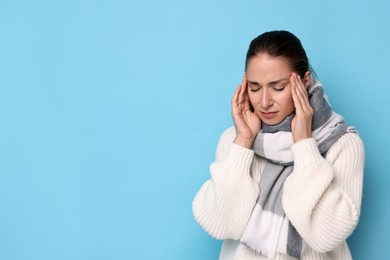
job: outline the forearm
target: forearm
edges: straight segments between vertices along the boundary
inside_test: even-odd
[[[258,196],[259,190],[257,185],[250,175],[250,168],[254,155],[253,151],[232,143],[225,160],[221,162],[213,163],[210,168],[211,175],[211,179],[205,183],[195,197],[193,204],[193,212],[196,220],[202,228],[212,236],[218,239],[239,239],[242,235],[246,226]]]
[[[332,151],[332,153],[326,161],[319,153],[318,149],[313,139],[306,140],[293,147],[294,159],[295,162],[294,171],[286,181],[284,186],[283,205],[286,213],[292,223],[303,238],[314,250],[321,252],[329,251],[336,247],[350,235],[358,222],[362,189],[363,167],[363,148],[361,143],[348,137],[343,139],[342,144],[335,148],[339,150],[338,152]],[[352,144],[345,145],[345,140],[352,140]]]

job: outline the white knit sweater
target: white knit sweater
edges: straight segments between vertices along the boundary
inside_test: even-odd
[[[332,259],[341,260],[352,259],[346,240],[358,223],[361,205],[364,159],[364,149],[362,141],[357,134],[349,133],[343,136],[333,145],[324,158],[320,155],[315,140],[311,138],[296,143],[291,147],[294,159],[294,170],[285,182],[283,193],[283,205],[286,215],[304,240],[301,259]],[[243,234],[259,194],[258,183],[265,165],[266,161],[251,150],[233,143],[235,136],[235,130],[232,126],[222,134],[217,149],[215,162],[210,165],[211,178],[200,189],[193,202],[193,212],[196,220],[201,227],[214,238],[224,240],[220,254],[220,260],[261,259],[269,259],[258,254],[239,241]],[[287,256],[279,254],[272,259],[294,259]]]

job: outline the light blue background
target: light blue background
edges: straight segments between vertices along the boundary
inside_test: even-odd
[[[216,259],[219,252],[220,242],[209,237],[193,220],[191,208],[192,199],[203,182],[209,178],[208,168],[214,157],[215,147],[222,131],[232,124],[230,113],[230,98],[242,75],[245,55],[250,40],[262,32],[277,29],[288,29],[300,38],[335,110],[344,115],[350,124],[357,126],[366,145],[366,164],[363,207],[360,224],[348,241],[355,259],[385,259],[388,254],[390,226],[389,189],[390,181],[389,163],[390,153],[389,83],[390,37],[389,3],[385,1],[268,1],[254,0],[248,1],[110,0],[35,1],[1,0],[0,6],[0,259]]]

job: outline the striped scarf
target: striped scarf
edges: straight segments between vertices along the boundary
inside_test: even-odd
[[[291,129],[291,122],[296,113],[293,113],[277,125],[269,125],[263,124],[261,130],[258,134],[254,143],[253,148],[256,154],[268,160],[261,175],[259,184],[260,192],[257,202],[250,218],[243,236],[240,241],[259,253],[264,255],[272,259],[276,253],[281,253],[299,259],[302,251],[302,238],[289,220],[284,211],[282,204],[283,185],[288,176],[293,172],[294,165],[292,153],[290,147],[294,144]],[[323,89],[319,81],[313,79],[310,84],[308,89],[309,95],[309,101],[314,111],[312,125],[312,135],[318,146],[320,153],[324,156],[331,146],[345,133],[355,131],[353,127],[348,127],[344,121],[343,117],[333,112],[323,92]]]

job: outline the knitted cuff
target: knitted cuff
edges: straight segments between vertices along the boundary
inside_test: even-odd
[[[245,170],[249,171],[253,158],[254,154],[254,151],[241,146],[234,143],[232,143],[229,149],[224,165],[229,169],[240,171]]]
[[[294,163],[299,164],[307,162],[311,162],[320,160],[324,160],[320,153],[318,147],[314,138],[309,138],[303,140],[296,143],[291,146],[291,150],[293,155],[294,161]]]

